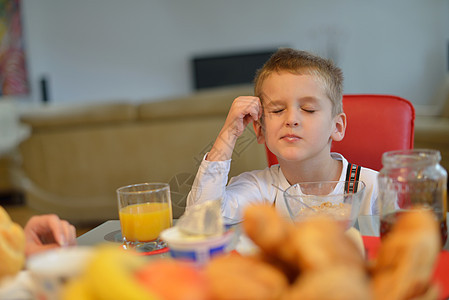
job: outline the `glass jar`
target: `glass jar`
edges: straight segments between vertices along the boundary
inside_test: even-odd
[[[382,157],[382,162],[383,166],[378,176],[378,200],[380,207],[380,231],[381,237],[385,236],[394,224],[398,215],[410,209],[418,207],[431,209],[435,214],[439,222],[441,231],[442,245],[445,245],[447,238],[447,224],[446,220],[447,204],[446,200],[447,194],[447,172],[439,163],[441,159],[441,155],[439,151],[435,150],[421,149],[413,149],[411,150],[402,150],[385,152]]]

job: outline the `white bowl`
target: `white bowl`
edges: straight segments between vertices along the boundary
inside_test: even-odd
[[[64,284],[70,279],[81,274],[88,260],[92,254],[92,249],[88,247],[75,246],[77,247],[58,248],[34,255],[29,258],[27,262],[27,268],[35,284],[36,290],[35,299],[60,299],[60,293]]]
[[[284,191],[284,199],[290,216],[293,221],[300,221],[307,216],[318,214],[325,214],[334,217],[336,220],[345,222],[349,228],[354,225],[359,213],[365,190],[365,184],[361,181],[356,181],[354,185],[358,188],[356,192],[346,192],[349,182],[347,181],[323,181],[321,182],[310,182],[298,183],[291,186]]]
[[[200,237],[194,236],[187,236],[179,231],[178,227],[173,227],[163,231],[161,234],[162,239],[167,242],[171,256],[176,259],[191,261],[199,265],[204,265],[213,257],[225,253],[232,240],[234,233],[233,229],[226,231],[223,235],[209,237],[205,236]]]

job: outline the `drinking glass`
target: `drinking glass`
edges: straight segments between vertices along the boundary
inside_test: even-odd
[[[172,210],[169,184],[165,183],[142,183],[122,187],[117,189],[119,213],[123,243],[123,248],[128,249],[132,248],[142,252],[150,252],[163,249],[167,247],[166,243],[158,237],[162,231],[172,226]]]
[[[291,186],[284,191],[284,199],[290,216],[293,221],[300,221],[304,218],[312,215],[321,214],[326,214],[343,223],[348,228],[353,226],[358,216],[365,189],[365,184],[361,181],[323,181],[319,182],[310,182],[298,183]],[[353,184],[353,191],[349,192],[348,186]]]

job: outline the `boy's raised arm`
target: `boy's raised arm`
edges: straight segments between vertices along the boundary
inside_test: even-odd
[[[243,132],[248,124],[259,119],[262,113],[262,109],[260,101],[258,97],[250,96],[240,96],[234,100],[227,117],[225,123],[218,136],[211,150],[205,160],[212,161],[222,161],[231,159],[234,147],[237,139]]]

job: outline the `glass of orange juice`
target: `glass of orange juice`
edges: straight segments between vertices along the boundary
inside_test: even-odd
[[[166,243],[158,237],[163,230],[172,226],[172,210],[169,184],[165,183],[142,183],[125,186],[117,189],[120,222],[123,241],[123,246],[126,250],[131,248],[143,252],[161,251],[167,247]]]

